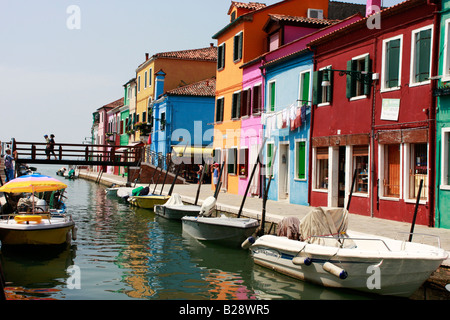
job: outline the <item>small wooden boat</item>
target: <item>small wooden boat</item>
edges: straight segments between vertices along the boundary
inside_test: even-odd
[[[162,217],[173,220],[181,220],[182,217],[187,216],[195,216],[199,215],[201,210],[201,206],[197,205],[186,205],[182,202],[181,197],[178,193],[174,193],[167,202],[161,205],[155,205],[154,210],[156,214]]]
[[[353,232],[346,230],[346,209],[340,208],[341,212],[334,209],[318,208],[302,219],[297,227],[300,235],[299,239],[276,235],[264,235],[258,238],[250,247],[253,259],[255,263],[292,277],[327,287],[346,288],[383,295],[409,297],[420,287],[448,256],[447,252],[440,248],[428,245]],[[326,233],[316,235],[313,230]]]
[[[142,208],[150,209],[154,209],[154,206],[159,204],[163,204],[171,197],[164,195],[147,195],[143,196],[132,196],[128,198],[128,201],[131,205],[136,206]]]
[[[231,246],[238,247],[246,239],[254,233],[259,226],[259,222],[255,219],[247,218],[234,218],[223,215],[219,217],[186,216],[182,218],[182,228],[184,232],[198,240],[219,242]]]

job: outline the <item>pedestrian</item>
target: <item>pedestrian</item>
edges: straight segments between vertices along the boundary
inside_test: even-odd
[[[49,142],[50,146],[49,151],[49,157],[51,153],[52,154],[53,154],[55,158],[56,161],[57,159],[54,149],[55,145],[55,142],[54,137],[55,137],[52,133],[50,136]]]
[[[197,173],[197,177],[198,183],[199,184],[201,179],[201,175],[203,170],[203,165],[199,165],[199,168],[197,172],[195,173]]]
[[[215,187],[215,191],[217,188],[219,172],[219,167],[218,163],[214,163],[213,172],[213,183]]]
[[[45,135],[44,136],[46,143],[46,147],[45,151],[47,158],[48,161],[50,158],[50,139],[49,139],[47,134]]]
[[[14,159],[12,155],[11,157],[11,149],[7,148],[6,150],[5,163],[6,181],[7,182],[14,179],[14,168],[13,161]]]

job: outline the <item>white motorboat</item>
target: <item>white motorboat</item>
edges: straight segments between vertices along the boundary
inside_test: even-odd
[[[182,217],[187,216],[198,216],[201,210],[201,206],[197,205],[186,205],[182,202],[181,197],[178,193],[174,193],[165,204],[161,205],[155,205],[154,210],[156,214],[165,218],[173,220],[181,220]]]
[[[317,208],[301,220],[299,225],[292,228],[299,231],[299,238],[276,235],[264,235],[257,239],[250,248],[255,263],[295,278],[328,287],[346,288],[383,295],[409,297],[420,287],[448,256],[447,252],[440,248],[428,245],[347,231],[347,211],[343,209]],[[297,232],[289,232],[291,236]]]
[[[255,219],[247,218],[239,218],[229,217],[222,215],[219,217],[210,217],[199,215],[201,216],[186,216],[182,218],[182,231],[199,240],[220,242],[232,246],[239,246],[243,241],[254,233],[259,226],[259,222]],[[203,202],[200,214],[203,212],[209,212],[209,208],[215,199],[214,197],[209,197]]]

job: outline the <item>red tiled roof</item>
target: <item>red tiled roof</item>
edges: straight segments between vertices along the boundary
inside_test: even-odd
[[[296,22],[301,22],[314,24],[325,25],[329,25],[334,24],[341,21],[342,20],[331,20],[325,19],[311,18],[298,16],[294,16],[279,14],[269,14],[270,19],[275,21]]]
[[[124,105],[124,97],[123,97],[119,99],[117,99],[117,100],[103,106],[98,109],[98,110],[103,108],[107,109],[107,108],[109,109]]]
[[[217,61],[217,47],[213,46],[199,49],[182,50],[180,51],[164,52],[155,54],[152,58],[168,58],[177,59],[192,60],[213,61]]]
[[[247,3],[241,2],[232,1],[231,7],[234,6],[237,8],[239,8],[251,10],[258,10],[267,6],[265,5],[267,4],[255,2],[251,2]]]
[[[170,90],[166,94],[170,95],[187,96],[198,96],[209,97],[207,96],[215,97],[216,79],[217,78],[213,77],[208,79],[202,80],[198,82],[187,85]]]

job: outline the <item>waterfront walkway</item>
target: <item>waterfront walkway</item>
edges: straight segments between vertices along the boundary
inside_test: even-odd
[[[409,233],[411,228],[411,223],[407,223],[369,217],[350,213],[349,218],[348,229],[353,231],[400,239],[408,239],[408,235],[401,233]],[[268,200],[266,206],[266,223],[279,223],[284,217],[291,216],[296,216],[300,219],[312,210],[313,207],[291,204],[286,201],[274,201]],[[440,238],[440,244],[443,249],[450,252],[450,229],[432,228],[421,225],[415,225],[413,241],[420,242],[436,246],[438,245],[436,236]],[[225,212],[237,214],[241,204],[243,196],[220,192],[216,205],[216,209]],[[258,219],[261,219],[262,203],[262,199],[258,198],[247,197],[244,208],[242,212],[242,216]],[[174,186],[173,193],[179,193],[185,203],[194,203],[197,193],[198,185],[194,184],[178,184]],[[115,175],[104,173],[101,179],[101,183],[107,186],[114,184],[125,186],[127,179]],[[201,186],[198,203],[200,205],[202,201],[214,193],[209,184]],[[96,180],[98,173],[94,172],[88,172],[81,170],[80,177]],[[162,194],[168,194],[171,185],[165,185]],[[450,268],[450,257],[442,264]],[[155,193],[159,194],[161,190],[161,185],[157,185]],[[153,191],[155,185],[150,185],[150,191]],[[421,234],[431,235],[434,237],[426,236]]]

